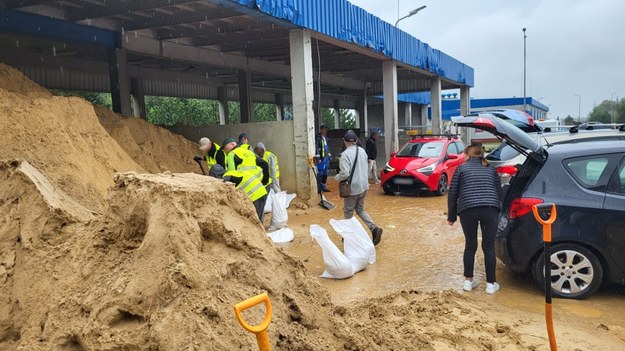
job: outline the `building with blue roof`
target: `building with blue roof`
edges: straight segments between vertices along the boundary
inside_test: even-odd
[[[460,90],[460,109],[468,111],[470,89],[474,83],[474,71],[470,66],[440,51],[345,0],[21,0],[17,1],[0,1],[0,61],[16,67],[29,77],[47,88],[111,93],[115,112],[145,117],[145,96],[169,96],[217,100],[220,106],[220,125],[200,127],[178,126],[170,128],[194,141],[205,135],[219,141],[225,134],[234,135],[246,131],[252,140],[263,140],[281,159],[284,188],[298,193],[304,199],[314,198],[315,186],[308,169],[308,158],[314,154],[314,135],[319,125],[319,108],[324,107],[349,108],[358,111],[358,130],[367,131],[370,97],[383,95],[385,150],[387,155],[398,146],[399,118],[398,95],[413,92],[429,92],[437,98],[430,102],[433,128],[440,128],[443,115],[441,94],[448,89]],[[261,103],[276,105],[276,122],[254,123],[254,105]],[[227,104],[232,101],[239,102],[241,125],[233,125]],[[283,121],[285,105],[293,111],[293,121]]]

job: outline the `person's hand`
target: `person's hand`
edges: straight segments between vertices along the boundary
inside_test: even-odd
[[[192,159],[196,162],[202,162],[203,160],[203,158],[199,156],[196,156]]]
[[[449,221],[447,221],[448,225],[450,226],[454,226],[455,222]]]

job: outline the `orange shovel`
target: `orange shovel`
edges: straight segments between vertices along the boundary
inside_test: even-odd
[[[272,316],[272,308],[267,292],[261,294],[234,305],[234,308],[237,319],[244,329],[256,335],[258,345],[260,351],[272,351],[267,332]],[[243,319],[242,312],[258,305],[265,302],[266,312],[264,320],[258,326],[251,326]]]

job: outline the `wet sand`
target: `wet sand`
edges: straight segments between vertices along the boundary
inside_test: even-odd
[[[372,185],[367,198],[366,209],[378,226],[384,228],[383,240],[377,249],[378,262],[350,279],[338,281],[325,279],[319,280],[330,290],[334,303],[343,305],[373,297],[379,297],[396,291],[416,289],[421,291],[460,290],[463,277],[462,254],[465,240],[458,222],[453,228],[446,224],[446,197],[430,196],[413,197],[385,196],[378,186]],[[554,308],[557,334],[562,349],[595,350],[625,350],[625,289],[619,286],[607,286],[585,301],[554,299]],[[498,262],[497,275],[502,289],[495,297],[484,294],[485,280],[483,257],[478,249],[475,276],[481,284],[477,289],[468,294],[473,301],[493,311],[497,316],[506,318],[530,339],[536,339],[537,345],[542,345],[546,339],[544,329],[544,296],[530,278],[509,272],[502,263]],[[342,200],[338,196],[334,182],[330,186],[334,191],[325,195],[336,207],[330,211],[314,206],[307,210],[290,210],[289,225],[295,232],[295,241],[283,246],[286,251],[302,260],[313,274],[321,274],[324,268],[320,247],[310,238],[309,229],[310,224],[318,224],[325,228],[338,247],[342,248],[339,236],[332,229],[328,222],[332,218],[343,219]]]

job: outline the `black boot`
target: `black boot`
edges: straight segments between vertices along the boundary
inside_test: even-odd
[[[372,231],[372,241],[374,245],[375,246],[376,246],[380,243],[383,231],[383,229],[379,227],[375,227]]]

